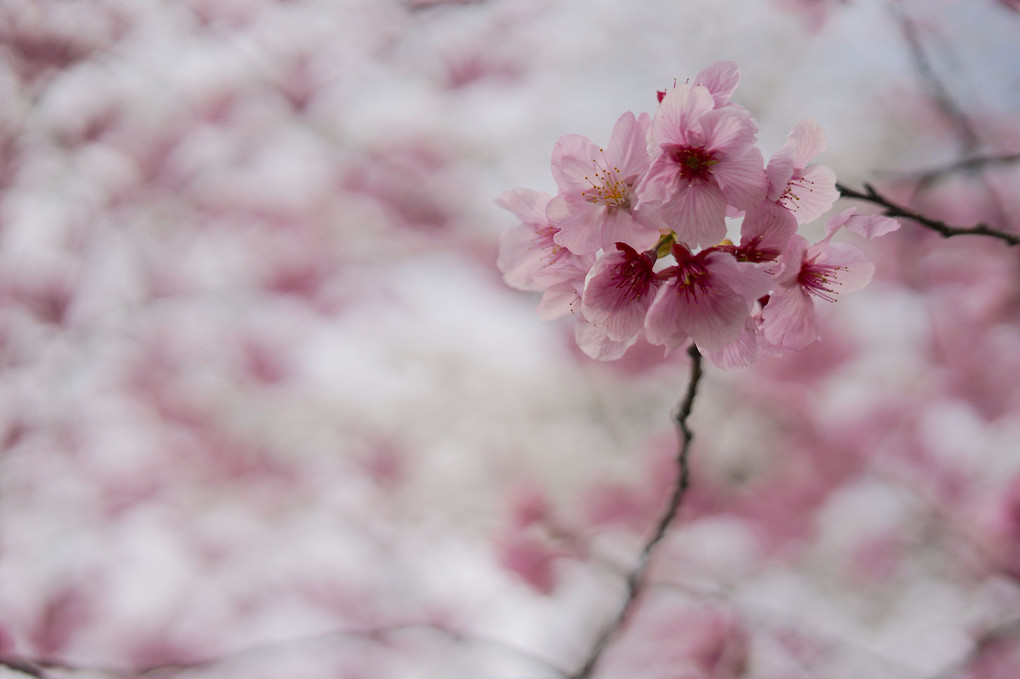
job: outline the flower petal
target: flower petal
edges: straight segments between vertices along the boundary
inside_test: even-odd
[[[615,360],[623,356],[627,349],[635,343],[636,335],[624,341],[616,341],[609,338],[606,333],[604,328],[599,327],[586,320],[583,316],[579,316],[575,328],[575,339],[579,347],[585,354],[594,359],[606,361]]]
[[[834,172],[825,165],[810,165],[799,172],[795,171],[780,202],[794,214],[798,223],[803,224],[813,221],[828,211],[839,197],[836,187],[836,178]]]
[[[595,162],[602,157],[603,152],[585,136],[573,134],[562,136],[556,143],[553,150],[551,168],[553,177],[561,191],[565,193],[580,196],[581,192],[590,189],[592,185],[588,179],[595,170]]]
[[[696,182],[689,185],[674,198],[662,205],[662,213],[667,222],[676,232],[679,239],[692,246],[711,246],[720,242],[726,235],[725,215],[726,211],[726,200],[719,188],[712,184],[704,182]]]
[[[597,325],[605,327],[609,339],[624,340],[635,337],[642,330],[647,311],[661,282],[653,273],[654,255],[644,256],[625,246],[616,251],[605,254],[597,261],[587,282],[582,300],[582,312],[587,319]]]
[[[809,295],[799,285],[779,289],[771,295],[762,312],[764,338],[770,343],[791,351],[799,351],[813,342],[818,336],[813,302]]]
[[[724,106],[728,103],[740,80],[739,69],[737,62],[720,60],[714,62],[697,74],[692,84],[706,87],[712,95],[717,108]]]
[[[760,150],[754,146],[749,146],[743,155],[720,160],[713,168],[713,175],[729,204],[741,210],[750,209],[766,198],[768,183],[764,170],[764,159]]]
[[[787,138],[793,145],[793,156],[794,166],[798,168],[804,168],[816,157],[824,151],[826,146],[826,139],[822,126],[812,119],[806,119],[797,123]]]
[[[700,117],[714,108],[714,101],[711,93],[704,87],[691,87],[681,84],[666,93],[651,123],[651,137],[657,145],[687,145],[688,135]]]
[[[561,193],[550,201],[546,211],[549,222],[559,229],[553,237],[555,243],[576,254],[586,254],[595,252],[602,247],[602,228],[605,220],[606,206],[579,200],[573,200]]]

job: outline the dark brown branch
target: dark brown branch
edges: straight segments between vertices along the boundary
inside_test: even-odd
[[[987,236],[999,239],[1012,246],[1020,244],[1020,234],[1013,233],[994,228],[983,222],[969,227],[955,227],[938,220],[927,217],[905,207],[895,204],[880,194],[869,184],[865,183],[863,193],[839,184],[835,185],[842,197],[866,201],[884,208],[884,215],[892,217],[904,217],[940,234],[944,238],[965,235]]]
[[[701,354],[693,343],[688,350],[691,361],[689,382],[686,393],[673,414],[673,420],[678,430],[680,441],[676,461],[676,478],[670,499],[653,533],[642,549],[636,565],[627,577],[625,597],[616,614],[596,639],[583,665],[572,675],[570,679],[587,679],[591,677],[603,653],[622,627],[636,604],[644,584],[646,572],[654,551],[665,536],[675,519],[690,482],[688,455],[693,436],[688,423],[702,374]]]

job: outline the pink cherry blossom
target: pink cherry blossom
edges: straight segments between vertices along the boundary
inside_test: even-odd
[[[592,253],[604,248],[610,248],[617,242],[629,242],[640,248],[651,247],[659,237],[659,229],[643,219],[638,211],[632,188],[650,164],[646,140],[649,118],[646,113],[637,118],[629,112],[622,115],[615,124],[607,149],[600,148],[581,135],[567,135],[560,138],[554,148],[552,159],[552,172],[561,192],[548,205],[547,216],[559,229],[554,238],[556,243],[578,254]]]
[[[607,337],[612,340],[623,341],[634,337],[643,329],[645,316],[658,288],[663,283],[652,270],[657,258],[654,249],[641,254],[624,243],[618,243],[617,251],[605,254],[596,262],[586,286],[582,303],[582,312],[587,319],[596,325],[605,326]]]
[[[766,262],[776,260],[781,255],[790,239],[796,233],[797,223],[792,214],[777,203],[766,200],[747,212],[741,224],[741,240],[739,246],[723,246],[719,249],[729,250],[739,261],[758,262]]]
[[[538,316],[544,320],[551,320],[566,315],[576,313],[580,306],[586,277],[594,262],[595,256],[591,254],[581,256],[570,253],[555,266],[544,269],[543,280],[546,284],[545,292],[536,309]]]
[[[825,239],[809,247],[806,239],[798,235],[793,237],[782,257],[781,265],[776,275],[774,288],[763,310],[763,334],[768,342],[789,351],[799,351],[817,339],[818,333],[812,296],[834,303],[838,294],[854,291],[869,283],[875,267],[860,249],[850,243],[831,243],[831,233]]]
[[[769,181],[768,199],[779,203],[795,215],[798,223],[808,223],[827,212],[839,196],[835,187],[836,181],[835,175],[831,169],[822,165],[813,164],[809,162],[823,151],[826,143],[824,133],[820,125],[815,120],[805,120],[798,123],[788,136],[785,145],[771,157],[765,171]]]
[[[648,311],[645,328],[646,336],[651,343],[664,346],[670,351],[691,338],[705,352],[718,351],[738,338],[746,323],[755,300],[768,291],[770,276],[754,264],[737,262],[728,253],[713,249],[694,254],[682,244],[673,244],[673,254],[677,262],[676,266],[665,269],[658,275],[665,279]]]
[[[637,189],[639,198],[656,206],[662,219],[675,230],[679,239],[692,246],[708,246],[716,244],[725,236],[725,217],[728,205],[742,210],[751,208],[765,198],[767,186],[762,153],[755,145],[757,127],[747,110],[732,105],[716,109],[713,94],[706,86],[679,85],[666,93],[651,125],[651,138],[657,149],[657,156]]]
[[[522,222],[502,232],[497,263],[507,284],[519,290],[540,290],[547,287],[546,271],[562,266],[563,261],[571,255],[568,251],[554,242],[554,235],[559,230],[548,222],[545,213],[550,197],[547,193],[522,188],[505,192],[498,197],[495,203],[514,214]]]
[[[523,189],[517,189],[503,193],[495,202],[516,215],[522,221],[502,234],[497,263],[508,285],[523,290],[545,292],[536,310],[541,319],[550,320],[576,311],[579,306],[585,279],[595,259],[594,254],[578,255],[555,243],[554,237],[559,230],[545,218],[545,210],[550,198],[546,193]]]

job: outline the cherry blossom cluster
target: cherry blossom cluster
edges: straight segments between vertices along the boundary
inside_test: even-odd
[[[832,239],[844,227],[868,239],[895,230],[900,224],[889,217],[859,215],[853,208],[827,219],[825,237],[811,245],[797,228],[824,215],[839,197],[833,171],[810,161],[823,151],[826,143],[820,126],[811,120],[798,122],[782,147],[766,162],[757,144],[757,124],[747,109],[730,101],[740,79],[737,63],[719,60],[692,79],[660,93],[655,115],[625,113],[618,119],[604,149],[580,134],[559,138],[552,153],[552,174],[560,192],[555,196],[523,188],[504,192],[496,202],[521,220],[503,234],[498,263],[509,286],[543,292],[537,311],[544,320],[572,314],[577,318],[575,334],[579,346],[589,356],[606,361],[619,358],[643,334],[647,341],[670,351],[692,340],[715,364],[728,368],[746,367],[762,355],[780,355],[801,350],[819,337],[813,298],[831,301],[868,283],[875,268],[859,247]],[[741,219],[739,244],[727,239],[727,219]]]

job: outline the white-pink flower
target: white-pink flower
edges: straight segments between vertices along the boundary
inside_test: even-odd
[[[524,189],[516,189],[504,193],[495,202],[516,215],[522,221],[502,234],[497,262],[507,284],[517,289],[545,292],[537,308],[538,316],[547,320],[578,311],[585,279],[595,260],[594,254],[576,255],[554,241],[558,228],[549,223],[545,214],[550,197],[546,193]]]
[[[677,262],[676,266],[665,269],[658,275],[666,281],[658,290],[646,316],[645,333],[650,343],[673,349],[691,338],[704,353],[719,351],[737,339],[744,327],[756,300],[768,291],[771,277],[755,264],[738,262],[729,254],[715,248],[694,254],[682,244],[673,244],[673,254]]]
[[[563,259],[559,266],[545,270],[546,285],[544,294],[535,311],[542,320],[549,320],[579,311],[586,278],[594,263],[595,258],[594,254],[582,255],[573,255],[571,252],[569,257]]]
[[[739,246],[724,246],[720,249],[726,249],[740,261],[755,262],[767,262],[777,260],[786,247],[791,237],[796,233],[797,225],[795,218],[790,212],[777,203],[766,200],[746,213],[741,225],[741,238]]]
[[[798,123],[788,136],[785,145],[771,157],[766,168],[769,185],[768,200],[777,202],[794,214],[798,223],[803,224],[814,220],[829,210],[839,196],[836,187],[836,176],[829,167],[809,163],[824,150],[826,143],[824,133],[820,125],[815,120],[805,120]]]
[[[541,290],[548,286],[546,271],[562,266],[563,260],[571,255],[569,251],[554,242],[554,236],[558,229],[549,223],[545,213],[550,197],[547,193],[520,188],[505,192],[496,199],[497,205],[511,212],[522,221],[502,233],[497,263],[498,268],[503,272],[506,283],[519,290]]]
[[[874,272],[874,265],[859,248],[852,244],[829,242],[834,229],[825,239],[809,247],[803,236],[796,235],[790,241],[781,259],[781,265],[776,275],[772,292],[762,312],[764,338],[768,343],[787,351],[799,351],[817,339],[818,333],[813,296],[833,303],[839,294],[858,290],[869,282]]]
[[[651,160],[647,150],[647,131],[650,120],[646,113],[637,118],[629,111],[619,118],[613,129],[608,146],[604,149],[598,147],[586,137],[579,135],[562,136],[555,145],[552,157],[552,174],[561,192],[548,205],[546,217],[560,229],[555,236],[555,242],[579,255],[612,248],[616,242],[626,242],[640,249],[652,246],[660,235],[657,226],[645,220],[639,212],[633,189],[640,177],[647,169]]]
[[[662,283],[653,270],[657,255],[654,250],[639,253],[628,245],[619,243],[616,251],[605,254],[597,260],[585,288],[582,303],[582,313],[592,324],[605,327],[607,338],[617,341],[629,340],[637,336],[644,326],[645,316],[658,288]]]
[[[657,155],[637,189],[639,199],[653,204],[666,224],[676,232],[679,239],[692,246],[712,246],[725,237],[726,229],[724,221],[728,205],[740,210],[750,209],[765,198],[767,187],[762,153],[755,145],[757,126],[745,108],[729,105],[718,109],[712,92],[706,86],[681,84],[666,93],[651,124],[650,133]]]

